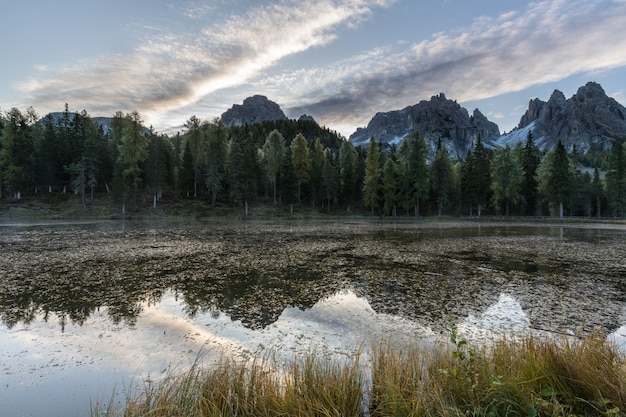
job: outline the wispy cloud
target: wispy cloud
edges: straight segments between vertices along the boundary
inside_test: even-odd
[[[365,125],[375,112],[401,108],[441,92],[460,101],[478,100],[525,89],[533,85],[560,80],[572,75],[619,67],[626,65],[626,38],[619,36],[626,20],[626,3],[622,1],[598,0],[556,0],[531,3],[525,11],[507,13],[495,18],[485,17],[460,30],[436,34],[432,39],[414,44],[401,53],[382,54],[373,65],[362,57],[348,60],[330,69],[315,69],[312,74],[300,76],[317,79],[313,90],[301,93],[301,100],[291,100],[293,114],[309,113],[329,124],[351,122],[355,125]]]
[[[292,0],[283,0],[273,4],[254,7],[239,15],[231,14],[220,22],[187,34],[159,33],[127,55],[106,56],[97,61],[90,61],[41,73],[37,79],[28,80],[19,86],[29,103],[45,109],[58,108],[60,100],[70,101],[98,113],[112,113],[117,110],[139,109],[149,119],[156,119],[168,112],[186,107],[219,90],[240,85],[285,57],[332,41],[339,27],[352,25],[368,17],[375,8],[390,5],[394,0],[325,0],[305,3]],[[186,3],[180,14],[197,16],[210,10],[214,3],[193,1]]]
[[[294,118],[306,112],[328,126],[343,126],[345,133],[354,127],[365,125],[375,112],[402,108],[441,92],[461,102],[482,99],[525,89],[531,86],[560,80],[570,76],[626,66],[626,38],[621,35],[626,17],[626,0],[540,0],[529,4],[526,9],[478,19],[465,27],[435,34],[429,39],[413,43],[403,42],[344,57],[320,66],[304,66],[280,70],[279,64],[287,58],[330,44],[347,28],[358,27],[381,8],[392,6],[395,0],[323,0],[312,2],[289,0],[258,2],[238,15],[221,8],[230,5],[226,0],[210,1],[190,0],[172,6],[190,27],[186,33],[172,33],[159,29],[130,53],[103,57],[65,67],[42,66],[37,77],[20,84],[26,104],[44,111],[59,109],[64,101],[96,115],[138,109],[157,128],[184,120],[198,110],[236,102],[228,94],[241,88],[238,101],[253,93],[267,94]],[[220,15],[215,23],[202,23],[215,15]]]

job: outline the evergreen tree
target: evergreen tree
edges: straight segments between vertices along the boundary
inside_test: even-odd
[[[407,176],[408,185],[409,189],[408,194],[412,200],[416,217],[419,217],[420,201],[427,198],[429,190],[429,170],[427,162],[427,148],[424,139],[420,136],[418,131],[414,131],[408,140],[408,157],[406,161],[406,167],[407,171],[403,174]]]
[[[231,141],[227,164],[231,198],[235,201],[242,204],[243,216],[247,218],[249,202],[256,196],[257,186],[257,150],[252,135],[249,133],[242,136],[235,136]]]
[[[392,158],[388,158],[384,164],[383,173],[383,184],[384,206],[384,211],[386,214],[390,214],[395,217],[397,214],[397,208],[400,198],[400,179],[398,173],[398,165]]]
[[[189,142],[185,141],[184,146],[182,157],[181,165],[179,171],[179,178],[178,182],[180,190],[188,197],[190,196],[194,187],[194,180],[193,159],[191,151]]]
[[[17,108],[13,108],[7,113],[4,123],[2,135],[0,139],[0,170],[4,189],[17,199],[21,198],[21,192],[25,190],[34,183],[35,176],[34,157],[33,159],[34,149],[33,125],[36,118],[31,108],[26,114],[22,114]]]
[[[324,193],[323,191],[324,187],[323,178],[323,169],[325,164],[326,158],[323,146],[320,138],[318,137],[313,144],[310,154],[311,158],[310,185],[312,205],[315,207],[316,203],[322,198]]]
[[[409,212],[414,205],[413,192],[410,158],[411,148],[410,150],[409,140],[405,140],[401,142],[400,147],[397,152],[397,162],[398,186],[399,188],[398,193],[399,205],[405,211],[407,216],[409,216]]]
[[[285,140],[282,134],[274,128],[267,137],[263,146],[263,150],[265,170],[267,173],[270,182],[273,187],[273,192],[274,204],[277,204],[277,177],[281,167],[286,153]]]
[[[623,140],[615,140],[609,155],[609,163],[605,178],[606,184],[607,197],[610,214],[616,217],[624,217],[626,214],[626,152]]]
[[[297,188],[298,202],[301,202],[302,192],[302,185],[308,182],[310,176],[311,166],[311,162],[309,154],[309,151],[305,137],[300,133],[298,133],[291,144],[291,159],[295,176],[297,183]]]
[[[349,205],[356,198],[355,191],[357,187],[357,182],[358,172],[357,161],[358,155],[356,150],[350,142],[344,141],[339,150],[339,162],[340,176],[341,196],[341,200]]]
[[[37,147],[37,162],[36,164],[39,168],[39,177],[36,183],[47,186],[50,192],[53,186],[59,185],[60,179],[60,172],[61,164],[58,152],[59,144],[54,121],[50,113],[44,119],[44,132]]]
[[[365,176],[363,186],[364,203],[366,207],[370,207],[372,215],[374,215],[374,210],[379,207],[380,198],[379,193],[381,189],[381,183],[380,152],[374,138],[372,137],[368,148],[366,161]]]
[[[538,207],[538,193],[537,170],[541,160],[540,153],[534,142],[532,132],[529,130],[525,145],[522,151],[521,162],[522,168],[524,172],[524,178],[521,187],[521,191],[523,199],[524,205],[522,212],[527,215],[535,215]]]
[[[572,161],[570,169],[572,173],[572,184],[569,203],[570,211],[570,215],[574,216],[581,215],[587,217],[591,217],[594,204],[592,177],[588,172],[582,172]]]
[[[218,192],[222,189],[225,173],[225,167],[227,155],[227,135],[226,130],[221,121],[217,120],[210,126],[211,129],[208,137],[206,155],[206,184],[211,196],[211,204],[215,208]]]
[[[548,189],[549,202],[553,203],[559,207],[559,217],[562,218],[564,210],[564,202],[569,200],[571,190],[572,176],[570,170],[570,163],[564,146],[560,140],[559,140],[555,148],[548,174],[548,181],[547,185]]]
[[[447,150],[441,143],[441,139],[439,139],[437,145],[435,158],[432,163],[430,170],[430,181],[432,194],[437,206],[437,211],[439,216],[443,215],[444,210],[450,201],[452,196],[453,178],[453,166],[448,154]]]
[[[86,200],[87,187],[91,193],[91,201],[93,202],[94,189],[98,183],[99,167],[100,161],[106,154],[106,147],[104,141],[102,130],[96,125],[84,109],[80,114],[76,112],[72,124],[72,135],[79,150],[69,165],[64,167],[70,176],[71,185],[75,193],[80,193],[83,209],[87,209]]]
[[[340,181],[338,168],[335,155],[328,147],[325,151],[325,159],[322,173],[325,195],[327,202],[329,212],[333,204],[337,204],[340,187]]]
[[[153,207],[156,208],[157,201],[162,198],[164,188],[173,185],[173,166],[174,152],[171,143],[165,136],[156,134],[151,128],[148,137],[147,156],[144,169],[147,188],[153,195]]]
[[[519,161],[509,147],[507,147],[496,150],[490,166],[491,180],[491,189],[493,192],[493,200],[494,204],[498,209],[503,203],[505,206],[505,213],[509,217],[511,204],[516,204],[522,198],[521,193],[521,186],[523,179],[523,170]]]
[[[125,117],[128,122],[123,132],[122,140],[119,149],[119,154],[116,163],[116,170],[118,178],[117,184],[121,186],[121,190],[123,202],[123,213],[125,210],[125,204],[131,195],[136,209],[137,207],[137,195],[142,177],[142,165],[147,155],[146,146],[146,139],[143,133],[142,121],[138,113],[135,111]]]
[[[187,132],[185,136],[188,144],[192,159],[193,175],[193,193],[194,199],[198,197],[198,187],[203,176],[203,169],[205,160],[206,140],[205,130],[200,120],[195,116],[191,116],[184,125],[187,130]]]
[[[596,217],[601,217],[602,213],[602,203],[604,196],[602,181],[599,173],[599,169],[596,167],[594,171],[592,182],[592,194],[595,213]]]

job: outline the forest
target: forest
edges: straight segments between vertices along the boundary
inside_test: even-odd
[[[292,210],[303,207],[329,213],[352,212],[379,216],[462,215],[622,217],[626,214],[626,148],[623,141],[614,141],[610,151],[593,155],[568,152],[560,141],[553,150],[541,151],[535,146],[532,135],[514,147],[490,149],[479,138],[464,160],[452,160],[444,144],[439,140],[434,160],[428,161],[426,143],[417,132],[397,146],[384,146],[371,137],[368,149],[356,147],[336,133],[310,120],[265,122],[253,125],[228,128],[217,119],[209,121],[192,116],[186,121],[183,132],[172,136],[160,134],[145,126],[139,113],[116,113],[108,126],[98,123],[86,112],[69,112],[67,103],[64,112],[40,118],[31,107],[24,112],[14,108],[0,115],[0,201],[4,203],[39,198],[43,195],[74,193],[87,211],[103,196],[118,203],[123,213],[156,206],[159,201],[198,201],[210,207],[231,206],[247,217],[249,204],[256,202]]]

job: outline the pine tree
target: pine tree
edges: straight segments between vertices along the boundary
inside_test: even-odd
[[[370,207],[372,215],[374,215],[374,211],[379,205],[380,198],[379,193],[381,189],[380,180],[381,182],[380,152],[374,138],[372,137],[368,148],[366,161],[365,176],[363,186],[364,203],[366,207]]]
[[[398,172],[398,165],[392,158],[388,158],[384,164],[383,173],[383,184],[384,206],[384,211],[386,214],[390,214],[395,217],[397,214],[397,208],[400,198],[400,184]]]
[[[350,205],[356,197],[357,180],[358,172],[357,161],[358,155],[356,150],[350,142],[344,141],[339,150],[339,163],[340,175],[341,197],[342,201],[348,204],[348,210]]]
[[[524,174],[524,179],[522,183],[521,190],[522,195],[525,206],[523,210],[524,214],[533,215],[536,213],[538,206],[538,193],[537,170],[541,160],[539,151],[534,142],[532,133],[530,130],[528,133],[526,142],[522,152],[521,163]]]
[[[297,188],[298,202],[301,202],[302,196],[302,185],[308,182],[310,176],[311,166],[311,162],[309,154],[309,151],[305,137],[300,133],[298,133],[291,144],[291,159],[295,176],[297,183]]]
[[[626,152],[623,140],[615,140],[611,149],[609,159],[609,166],[606,175],[606,187],[608,204],[611,215],[618,217],[624,217],[626,214]]]
[[[281,167],[286,153],[285,142],[283,135],[278,130],[274,129],[267,137],[263,146],[263,150],[265,170],[267,173],[270,182],[273,187],[273,192],[274,204],[277,204],[277,177]]]
[[[571,192],[572,176],[570,169],[570,163],[563,143],[559,140],[555,148],[548,174],[549,174],[547,187],[548,189],[549,201],[559,206],[559,217],[562,218],[564,210],[564,202],[568,201]]]
[[[323,169],[326,159],[323,146],[320,138],[318,137],[313,144],[310,154],[311,158],[311,162],[310,181],[309,179],[311,194],[311,199],[313,207],[315,207],[316,203],[322,198],[324,185],[323,182]]]
[[[210,131],[208,136],[206,154],[206,184],[211,197],[211,204],[215,208],[218,193],[222,188],[225,175],[225,169],[227,154],[227,145],[226,130],[221,121],[216,120],[210,126]]]
[[[437,206],[437,211],[439,216],[443,215],[444,210],[450,201],[451,197],[453,182],[453,166],[446,148],[442,146],[440,138],[437,145],[435,158],[432,163],[430,170],[430,181],[432,194]]]
[[[521,193],[521,186],[523,179],[523,170],[520,163],[508,146],[504,148],[498,149],[495,153],[490,166],[491,180],[491,189],[493,192],[493,203],[498,209],[503,203],[505,206],[505,212],[507,216],[510,214],[510,208],[511,204],[516,204],[522,198]]]
[[[13,197],[17,199],[21,198],[21,192],[34,183],[35,176],[34,157],[34,143],[33,130],[34,116],[27,114],[23,114],[16,108],[12,108],[7,114],[4,123],[3,131],[0,140],[1,144],[0,149],[0,169],[4,187]]]
[[[137,194],[142,177],[142,165],[147,156],[146,141],[143,131],[142,121],[138,113],[135,111],[126,116],[128,122],[124,129],[121,143],[119,146],[119,155],[116,164],[116,171],[118,175],[118,182],[121,186],[121,190],[123,202],[123,213],[125,210],[125,203],[131,195],[136,209],[137,205]]]
[[[596,167],[594,171],[592,182],[592,190],[593,200],[595,208],[595,214],[597,218],[601,217],[602,213],[602,203],[604,196],[602,181],[599,173],[599,169]]]
[[[429,190],[429,170],[427,162],[427,148],[424,139],[420,136],[418,131],[415,131],[408,140],[409,150],[407,161],[407,167],[408,171],[406,172],[409,189],[408,193],[413,201],[415,217],[419,217],[420,201],[427,198]]]
[[[202,122],[195,116],[191,116],[184,125],[187,130],[186,138],[192,158],[193,176],[193,193],[194,199],[198,197],[198,187],[203,176],[203,171],[205,159],[206,141],[205,129]]]
[[[333,204],[337,204],[340,187],[339,171],[337,166],[335,154],[328,148],[325,151],[325,159],[322,173],[324,186],[325,195],[328,205],[329,212]]]
[[[228,159],[228,173],[230,185],[230,193],[234,201],[242,204],[243,216],[247,218],[249,202],[256,196],[257,186],[257,151],[252,134],[244,134],[246,135],[234,137],[231,142]]]

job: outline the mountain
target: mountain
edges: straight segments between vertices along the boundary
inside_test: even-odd
[[[577,92],[568,100],[561,91],[555,89],[547,103],[537,98],[530,100],[527,110],[521,118],[517,128],[499,138],[496,143],[501,146],[514,146],[517,142],[526,140],[528,132],[532,132],[535,143],[539,149],[552,149],[560,139],[569,152],[576,146],[578,152],[586,153],[590,151],[603,151],[611,148],[613,139],[626,138],[626,109],[614,99],[607,96],[600,84],[593,82],[589,82],[584,86],[580,87]]]
[[[278,104],[261,95],[255,95],[245,99],[242,105],[235,104],[228,110],[221,115],[221,119],[225,126],[229,127],[238,126],[250,125],[266,121],[288,120]]]
[[[429,159],[433,158],[438,140],[442,139],[442,145],[448,149],[450,156],[454,159],[464,159],[479,135],[487,146],[500,137],[498,125],[488,120],[477,108],[470,117],[467,110],[452,100],[447,99],[442,92],[438,96],[434,96],[428,101],[424,100],[415,105],[399,110],[377,113],[368,124],[366,128],[359,128],[350,136],[349,141],[356,146],[366,146],[372,136],[379,142],[386,144],[398,144],[416,130],[425,138],[429,151]]]
[[[106,134],[112,131],[112,126],[111,128],[113,117],[90,117],[93,122],[97,125],[102,127],[104,133]],[[62,120],[64,116],[64,112],[52,112],[48,114],[43,118],[39,120],[43,125],[45,123],[47,118],[51,117],[53,124],[59,124]],[[73,112],[69,113],[71,123],[74,119],[74,118],[77,113]]]

